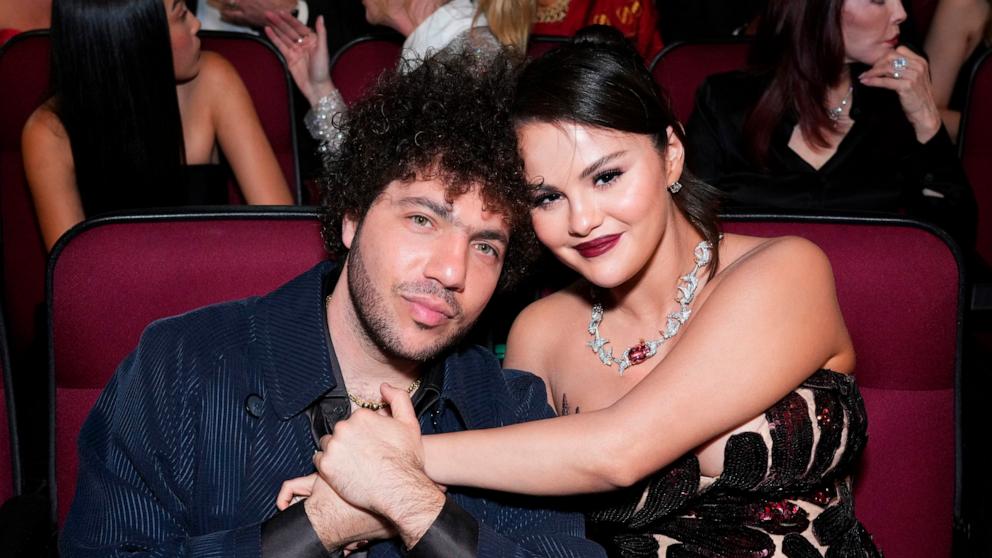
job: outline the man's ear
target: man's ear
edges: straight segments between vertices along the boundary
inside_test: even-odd
[[[350,250],[356,233],[358,229],[359,223],[358,219],[351,213],[344,214],[342,221],[342,242],[346,248]]]

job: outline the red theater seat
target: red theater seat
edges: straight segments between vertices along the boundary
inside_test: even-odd
[[[2,304],[6,312],[10,356],[20,372],[41,373],[45,364],[30,356],[32,345],[40,344],[37,334],[42,326],[38,320],[44,295],[45,253],[23,167],[21,152],[21,132],[28,116],[46,100],[49,77],[49,44],[47,32],[34,31],[17,35],[0,49],[0,177],[0,229],[2,236]]]
[[[20,493],[21,485],[21,474],[17,433],[13,393],[11,389],[10,361],[7,353],[6,332],[2,312],[2,307],[0,307],[0,505],[15,494]]]
[[[537,58],[560,45],[570,43],[571,37],[533,35],[528,38],[527,53],[528,58]]]
[[[266,136],[273,149],[288,184],[297,203],[301,200],[301,187],[298,151],[295,128],[296,122],[293,100],[293,86],[283,57],[270,43],[254,35],[216,31],[201,31],[199,35],[203,49],[218,52],[234,65],[250,94]],[[245,203],[240,191],[233,187],[232,203],[237,204]]]
[[[339,90],[346,103],[350,105],[357,101],[384,71],[391,70],[397,66],[402,48],[402,40],[397,37],[375,37],[370,36],[359,38],[343,46],[334,56],[330,63],[332,80]]]
[[[182,213],[98,218],[71,229],[54,248],[49,269],[49,334],[51,338],[51,375],[55,408],[49,474],[60,525],[74,496],[77,463],[76,440],[85,417],[119,363],[136,345],[142,331],[151,321],[213,303],[266,293],[313,266],[325,257],[315,209],[264,209],[245,207],[219,213]]]
[[[330,63],[332,80],[338,88],[347,104],[354,104],[383,72],[396,68],[402,52],[402,39],[395,36],[366,36],[357,39],[342,47],[334,56]],[[571,40],[565,37],[531,36],[528,45],[528,56],[537,57],[558,45]]]
[[[734,41],[732,42],[697,43],[677,43],[667,46],[650,65],[655,81],[669,93],[676,116],[681,123],[686,123],[693,109],[696,91],[706,77],[718,73],[740,69],[745,67],[750,41]]]
[[[905,558],[951,557],[953,521],[959,515],[960,465],[956,457],[956,439],[960,431],[957,409],[961,337],[960,326],[963,296],[959,255],[948,245],[947,236],[923,224],[893,219],[770,218],[766,216],[732,217],[725,224],[725,231],[760,236],[796,235],[809,239],[826,252],[833,266],[839,302],[857,353],[856,377],[868,411],[869,441],[855,478],[855,502],[857,514],[886,556]]]

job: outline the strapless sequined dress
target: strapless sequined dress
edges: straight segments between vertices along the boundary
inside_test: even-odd
[[[852,377],[827,370],[814,372],[802,385],[765,412],[764,419],[751,430],[731,435],[725,448],[723,472],[716,478],[702,476],[696,455],[689,454],[633,487],[604,495],[587,516],[588,535],[605,547],[611,556],[634,557],[651,556],[733,558],[779,556],[792,558],[881,557],[868,533],[855,518],[850,473],[867,439],[864,403]]]

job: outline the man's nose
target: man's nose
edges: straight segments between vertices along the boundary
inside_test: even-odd
[[[469,251],[469,241],[463,234],[450,233],[441,236],[433,248],[431,255],[425,269],[425,276],[438,282],[446,289],[458,292],[464,291],[467,270],[467,259]]]

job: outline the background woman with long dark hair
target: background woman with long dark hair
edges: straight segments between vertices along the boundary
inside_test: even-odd
[[[974,198],[935,104],[927,60],[899,42],[899,24],[907,17],[900,0],[770,0],[752,49],[750,69],[710,77],[701,87],[687,129],[688,167],[701,178],[725,191],[728,207],[828,210],[858,210],[905,213],[942,225],[965,244],[973,243]]]
[[[226,202],[226,175],[217,164],[222,154],[229,163],[249,204],[291,204],[293,200],[248,94],[235,69],[218,54],[200,51],[199,23],[181,0],[54,0],[52,10],[52,98],[34,112],[25,125],[22,142],[25,167],[46,247],[50,248],[65,231],[88,216],[112,210]]]

